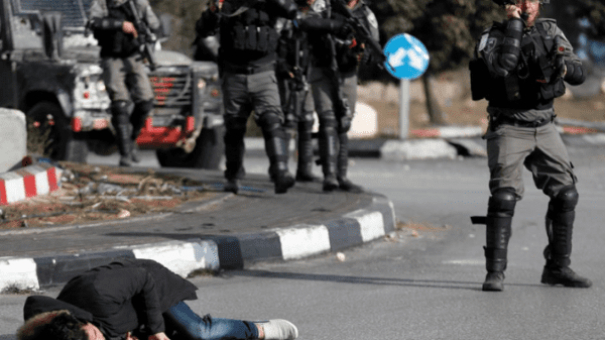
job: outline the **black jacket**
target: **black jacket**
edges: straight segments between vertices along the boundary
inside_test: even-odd
[[[27,298],[24,308],[24,319],[26,320],[42,312],[64,309],[70,310],[75,317],[85,322],[90,322],[99,328],[107,338],[121,337],[130,331],[136,330],[144,326],[147,334],[154,334],[165,331],[162,314],[171,307],[184,300],[191,300],[196,299],[195,286],[155,261],[131,259],[112,263],[108,265],[94,268],[70,280],[65,286],[56,299],[44,296],[31,296]]]

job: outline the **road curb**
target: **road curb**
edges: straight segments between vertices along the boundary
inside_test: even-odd
[[[48,163],[41,162],[36,164],[25,167],[18,170],[7,172],[0,174],[0,205],[5,205],[22,201],[40,195],[44,195],[56,190],[60,187],[60,183],[61,169],[54,166]]]
[[[223,269],[240,269],[251,263],[271,261],[285,261],[301,259],[323,253],[337,251],[372,241],[389,234],[395,230],[395,214],[392,202],[382,195],[374,194],[370,205],[362,209],[344,214],[338,218],[325,221],[322,225],[299,224],[263,232],[241,234],[230,236],[211,236],[203,239],[199,238],[182,241],[170,241],[133,246],[117,247],[100,252],[83,252],[75,254],[60,254],[28,258],[16,258],[8,257],[0,258],[0,292],[12,288],[35,290],[67,282],[73,276],[96,266],[105,264],[118,259],[131,258],[152,259],[161,263],[171,270],[184,277],[199,271],[215,271]]]

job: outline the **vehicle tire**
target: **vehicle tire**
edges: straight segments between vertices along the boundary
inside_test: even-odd
[[[28,152],[39,154],[54,160],[60,160],[85,163],[88,153],[88,148],[85,140],[78,138],[71,129],[69,121],[65,116],[60,106],[52,102],[40,102],[32,107],[26,114],[28,123]]]
[[[191,153],[187,153],[181,148],[162,149],[156,150],[156,155],[161,166],[165,167],[169,167],[209,169],[214,170],[219,169],[221,159],[224,153],[224,126],[218,126],[211,129],[202,129],[200,135],[196,141],[196,145],[194,149]]]

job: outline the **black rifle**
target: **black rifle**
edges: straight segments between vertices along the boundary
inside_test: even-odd
[[[361,20],[355,16],[353,14],[350,8],[349,9],[343,0],[333,0],[333,5],[338,13],[344,15],[347,20],[347,22],[354,30],[356,38],[362,43],[369,48],[370,51],[377,59],[379,67],[383,68],[384,63],[387,61],[387,57],[385,56],[379,43],[373,39],[371,34]]]
[[[134,21],[133,23],[138,35],[136,39],[139,44],[139,50],[142,56],[149,62],[149,66],[152,71],[156,69],[156,63],[155,58],[153,52],[153,46],[155,43],[155,35],[151,31],[147,25],[143,21],[134,1],[135,0],[128,0],[127,2],[134,17]]]
[[[300,51],[301,53],[301,39],[303,39],[303,32],[299,29],[293,27],[292,35],[294,46],[294,63],[292,72],[295,78],[289,80],[290,86],[290,95],[288,109],[292,108],[294,116],[298,119],[300,118],[302,108],[301,97],[301,93],[304,93],[306,86],[306,81],[304,73],[304,68],[301,64]]]

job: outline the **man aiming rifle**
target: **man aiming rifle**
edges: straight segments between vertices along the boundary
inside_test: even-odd
[[[486,241],[485,252],[487,275],[482,288],[486,291],[502,291],[507,259],[508,243],[512,233],[512,220],[516,204],[523,197],[524,189],[521,170],[523,166],[531,171],[536,186],[550,198],[546,215],[546,229],[549,241],[544,251],[545,263],[540,281],[545,284],[587,288],[593,284],[590,280],[577,274],[569,267],[572,244],[572,233],[579,196],[576,186],[577,180],[568,153],[554,125],[554,99],[565,94],[565,82],[571,85],[582,85],[587,75],[581,61],[573,52],[573,48],[553,19],[538,18],[543,1],[535,0],[496,1],[505,8],[508,20],[502,23],[496,23],[486,30],[477,44],[474,57],[470,63],[472,96],[474,100],[488,99],[489,128],[486,134],[491,197],[488,202],[487,217],[472,217],[473,224],[486,224]]]

